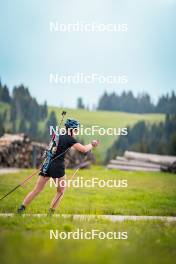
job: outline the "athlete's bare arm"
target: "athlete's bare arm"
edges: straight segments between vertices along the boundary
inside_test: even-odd
[[[91,150],[92,150],[93,147],[97,147],[99,143],[99,141],[97,140],[93,140],[90,144],[84,145],[83,145],[79,143],[74,144],[73,147],[77,150],[81,152],[85,153]]]

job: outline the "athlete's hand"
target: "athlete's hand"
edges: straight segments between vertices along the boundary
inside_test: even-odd
[[[100,141],[98,140],[93,140],[91,143],[93,147],[97,147],[100,143]]]

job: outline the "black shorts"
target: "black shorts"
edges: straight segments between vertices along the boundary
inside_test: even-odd
[[[65,174],[65,167],[63,163],[55,162],[53,161],[50,166],[48,170],[47,174],[43,174],[41,171],[39,174],[41,176],[55,178],[60,178],[64,176]]]

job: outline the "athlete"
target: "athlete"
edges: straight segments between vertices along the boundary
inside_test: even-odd
[[[55,196],[51,203],[50,209],[49,210],[49,214],[53,214],[55,210],[62,198],[64,193],[65,187],[63,187],[63,184],[59,184],[59,182],[64,180],[66,179],[65,172],[64,158],[67,151],[70,147],[74,147],[77,150],[83,153],[85,153],[91,150],[99,144],[98,140],[93,140],[90,144],[84,145],[81,144],[77,142],[77,141],[74,137],[76,132],[80,125],[78,121],[71,119],[67,119],[66,124],[65,122],[66,133],[64,134],[59,135],[59,139],[57,148],[53,157],[53,159],[47,171],[47,173],[40,172],[36,184],[34,188],[25,198],[22,204],[18,209],[17,212],[20,214],[24,212],[26,208],[32,201],[43,189],[48,181],[50,177],[57,183],[57,191]]]

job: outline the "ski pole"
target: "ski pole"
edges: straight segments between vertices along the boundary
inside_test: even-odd
[[[1,196],[0,201],[2,200],[10,194],[20,187],[21,187],[27,182],[34,176],[42,170],[40,169],[34,172],[28,177],[23,181],[15,187],[2,197]],[[55,157],[52,161],[56,160],[58,158],[62,155],[66,153],[70,148],[69,147],[66,151]]]
[[[17,189],[22,186],[27,182],[34,176],[38,173],[39,173],[40,170],[38,170],[33,173],[27,178],[15,187],[6,194],[1,198],[0,197],[0,202],[2,200]]]
[[[62,111],[62,115],[61,113],[62,117],[62,118],[60,122],[59,127],[61,127],[61,125],[64,119],[65,114],[66,116],[66,111]]]
[[[2,200],[12,193],[20,187],[21,187],[27,182],[34,176],[38,173],[39,173],[41,169],[38,170],[34,172],[28,177],[23,181],[15,187],[2,197],[1,196],[0,201]],[[60,127],[63,121],[65,114],[66,116],[66,111],[63,111],[61,115],[62,115],[62,118],[60,122],[59,127]],[[65,153],[68,149],[63,153],[62,153],[53,159],[53,161],[62,155],[65,154]]]
[[[0,201],[2,200],[7,196],[13,192],[20,187],[21,187],[27,182],[34,176],[42,170],[40,169],[34,172],[28,177],[23,181],[11,190],[1,198],[0,197]],[[52,161],[56,160],[58,158],[66,153],[70,148],[70,146],[67,150],[66,148],[66,151],[63,152],[54,158]]]

